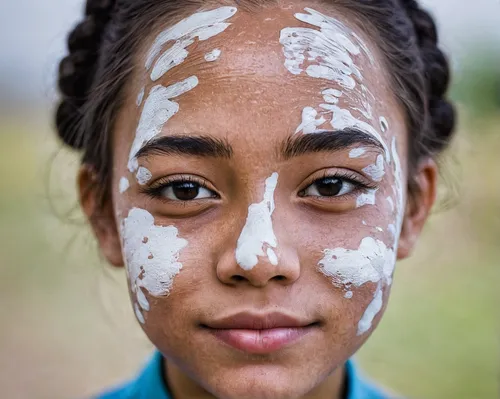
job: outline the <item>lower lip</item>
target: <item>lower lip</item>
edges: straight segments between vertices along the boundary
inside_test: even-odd
[[[307,327],[289,328],[276,328],[259,330],[245,329],[210,329],[212,334],[225,343],[235,348],[248,353],[257,354],[265,354],[274,352],[297,341],[312,331],[313,326],[305,326]]]

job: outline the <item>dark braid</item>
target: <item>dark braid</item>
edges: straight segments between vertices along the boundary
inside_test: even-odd
[[[81,116],[81,108],[86,100],[93,82],[97,66],[101,41],[107,24],[110,19],[115,0],[87,0],[84,20],[78,24],[68,36],[68,46],[69,54],[59,64],[59,88],[62,98],[56,113],[56,125],[59,136],[66,144],[76,149],[83,149],[85,136],[79,134],[77,127]]]
[[[438,36],[435,22],[429,13],[419,7],[417,1],[413,0],[400,0],[406,10],[409,17],[413,24],[418,42],[423,63],[427,98],[427,106],[429,113],[429,119],[426,134],[423,135],[422,145],[425,155],[433,155],[438,153],[445,149],[449,142],[453,133],[455,124],[455,111],[453,106],[445,97],[450,81],[450,70],[448,62],[444,54],[438,47]]]

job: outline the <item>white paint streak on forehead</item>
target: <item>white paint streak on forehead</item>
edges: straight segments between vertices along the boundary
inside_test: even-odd
[[[165,123],[174,115],[179,111],[179,104],[171,99],[177,97],[193,89],[198,84],[198,80],[196,76],[191,76],[184,80],[166,87],[159,85],[153,87],[150,92],[145,102],[136,132],[136,135],[130,150],[128,165],[128,169],[133,173],[138,167],[137,161],[135,155],[145,143],[153,138],[160,133]]]
[[[361,147],[357,147],[359,148],[355,148],[350,151],[349,156],[351,158],[358,158],[365,154],[366,153],[366,149]]]
[[[364,173],[365,173],[375,181],[381,181],[384,175],[385,175],[384,164],[384,158],[382,155],[378,155],[376,161],[376,163],[368,166],[362,169]]]
[[[362,317],[358,323],[358,329],[357,334],[358,336],[363,334],[371,328],[373,320],[378,313],[381,309],[383,304],[383,292],[379,285],[376,291],[373,299],[366,309]]]
[[[168,295],[172,285],[173,279],[179,272],[183,265],[178,260],[180,251],[187,245],[187,240],[178,237],[178,230],[173,226],[156,226],[152,215],[144,209],[134,208],[129,211],[128,217],[123,220],[121,233],[123,242],[123,250],[125,257],[128,274],[133,292],[137,294],[139,287],[144,287],[151,295],[156,296]]]
[[[356,208],[367,205],[375,205],[376,201],[376,193],[378,189],[370,189],[366,192],[361,194],[357,197],[356,204]]]
[[[119,182],[119,190],[120,194],[123,194],[129,187],[129,182],[127,178],[126,177],[122,177]]]
[[[323,274],[331,279],[336,286],[351,284],[358,287],[368,282],[372,282],[377,283],[382,280],[390,282],[395,263],[395,256],[393,251],[385,245],[382,241],[373,239],[372,237],[365,237],[361,242],[359,248],[354,250],[342,248],[330,249],[323,250],[324,256],[318,263],[319,269]]]
[[[204,55],[204,59],[208,62],[212,62],[217,60],[220,56],[221,54],[221,50],[216,48],[209,52]]]
[[[302,121],[300,125],[296,129],[295,133],[299,133],[301,131],[305,134],[315,133],[319,130],[315,129],[320,126],[326,122],[326,119],[322,116],[316,119],[318,112],[314,108],[310,107],[305,107],[302,112]]]
[[[186,48],[193,43],[195,38],[201,41],[206,40],[223,32],[230,24],[225,22],[237,12],[237,7],[221,7],[213,10],[196,13],[182,20],[173,26],[160,33],[156,38],[147,56],[145,66],[148,71],[151,67],[155,59],[160,53],[163,46],[170,41],[174,41],[173,46],[164,52],[162,56],[158,60],[152,73],[151,79],[154,80],[173,67],[182,63],[188,54]]]
[[[152,177],[152,175],[150,171],[147,168],[140,166],[137,171],[136,178],[138,182],[140,185],[144,185],[148,183]]]
[[[145,91],[145,90],[144,86],[140,91],[137,97],[136,101],[136,105],[139,107],[142,103]]]
[[[265,256],[263,249],[265,243],[270,247],[276,248],[277,242],[273,229],[271,216],[274,210],[274,192],[276,188],[278,179],[278,173],[274,172],[265,182],[265,189],[263,201],[256,203],[250,205],[246,222],[238,239],[235,255],[237,263],[245,270],[251,270],[258,262],[258,256]],[[274,251],[271,253],[267,253],[270,263],[274,264],[278,262]]]

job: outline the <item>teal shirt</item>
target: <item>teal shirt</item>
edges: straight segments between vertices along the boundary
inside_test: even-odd
[[[157,351],[148,363],[140,373],[137,378],[126,384],[113,390],[96,397],[96,399],[171,399],[163,379],[162,366],[162,355]],[[346,370],[348,390],[346,399],[389,399],[390,397],[379,390],[362,378],[352,360],[349,360],[346,364]]]

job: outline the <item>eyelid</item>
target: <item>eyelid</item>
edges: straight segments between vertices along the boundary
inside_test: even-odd
[[[306,179],[305,183],[301,187],[297,192],[301,192],[307,188],[314,183],[323,179],[328,178],[336,178],[346,180],[351,182],[357,185],[361,188],[370,189],[374,189],[379,186],[377,183],[360,173],[349,169],[341,169],[332,168],[328,169],[324,169],[321,175],[318,175],[316,172]]]

